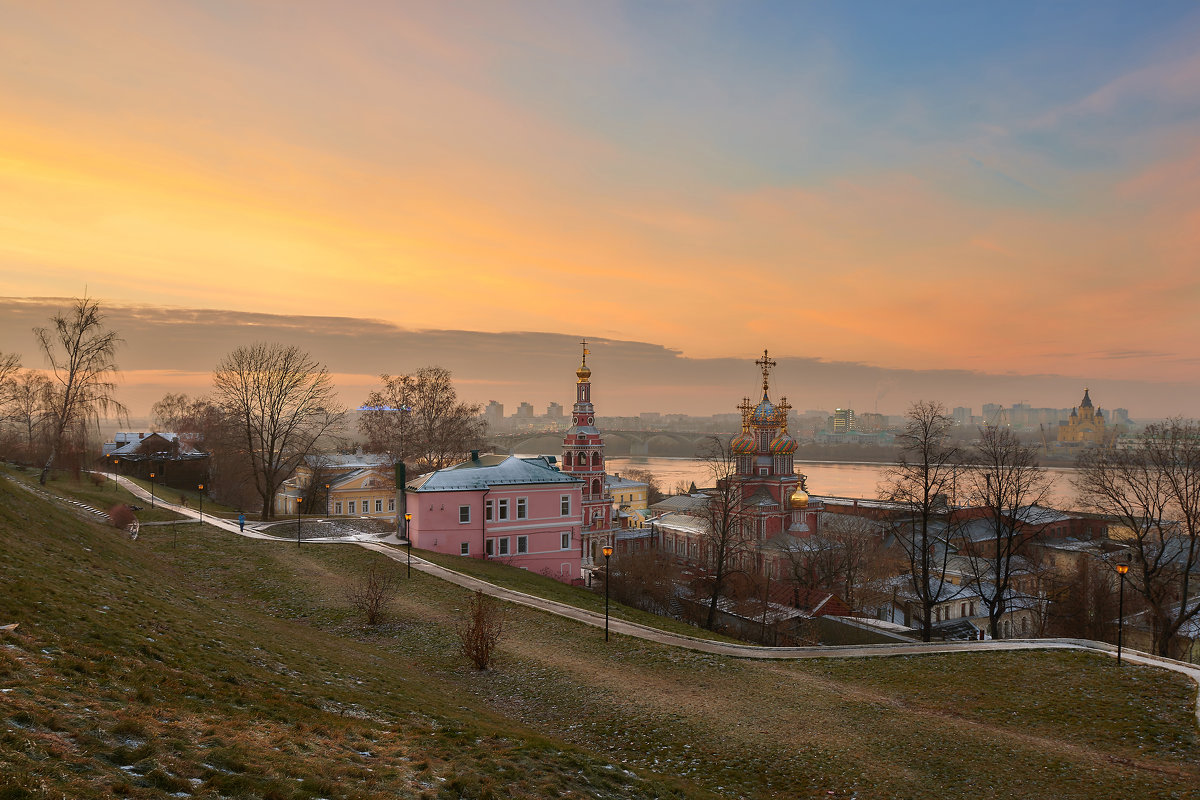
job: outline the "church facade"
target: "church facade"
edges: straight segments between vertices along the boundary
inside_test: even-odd
[[[1094,408],[1090,396],[1089,389],[1085,388],[1085,393],[1079,406],[1073,408],[1067,421],[1059,423],[1057,441],[1061,444],[1072,446],[1103,446],[1108,440],[1105,416],[1100,408]]]

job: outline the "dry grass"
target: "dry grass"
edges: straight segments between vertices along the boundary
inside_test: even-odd
[[[606,646],[602,632],[529,609],[508,607],[499,668],[477,674],[459,654],[454,627],[469,593],[418,573],[398,587],[395,623],[364,627],[344,596],[357,577],[382,558],[346,544],[295,548],[244,539],[195,525],[181,527],[179,549],[171,551],[170,531],[146,528],[138,542],[47,508],[0,482],[0,622],[21,621],[19,632],[0,641],[0,798],[28,796],[327,798],[456,797],[1003,797],[1032,798],[1187,797],[1200,782],[1200,745],[1191,715],[1194,687],[1179,677],[1072,652],[973,654],[802,663],[752,662],[680,651],[618,636]]]

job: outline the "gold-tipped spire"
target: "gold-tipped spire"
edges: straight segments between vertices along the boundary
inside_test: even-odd
[[[768,352],[765,348],[762,358],[755,361],[756,365],[761,367],[763,375],[763,393],[764,399],[767,398],[769,389],[769,378],[771,369],[776,366],[777,362],[769,358]]]
[[[586,357],[590,352],[587,346],[587,339],[581,340],[582,352],[582,359],[581,364],[576,373],[580,383],[590,380],[591,371],[586,362]]]

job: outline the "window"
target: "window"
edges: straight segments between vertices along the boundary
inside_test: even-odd
[[[528,536],[522,535],[517,537],[517,554],[526,554],[529,552],[528,547]]]
[[[493,517],[493,500],[487,500],[485,504],[485,521],[492,521]]]
[[[334,503],[334,513],[338,515],[342,514],[342,504],[341,500]]]
[[[471,521],[470,505],[461,505],[459,508],[459,518],[460,524],[467,523]]]
[[[382,512],[382,499],[375,499],[375,512],[380,513]]]
[[[356,510],[356,501],[348,501],[348,514],[355,514]]]
[[[571,545],[570,542],[571,536],[570,532],[561,532],[561,538],[560,549],[565,550],[569,550]]]
[[[388,512],[395,512],[395,498],[388,498]]]
[[[502,537],[498,539],[499,545],[499,555],[504,556],[509,555],[509,537]]]
[[[489,558],[494,555],[494,539],[486,539],[486,554]]]
[[[528,502],[527,498],[517,498],[516,503],[516,519],[527,519],[527,508]]]
[[[497,516],[498,520],[508,520],[508,499],[503,499],[498,501],[497,506]]]
[[[571,503],[569,495],[564,495],[560,497],[561,509],[561,516],[570,516]]]
[[[462,542],[460,545],[460,555],[465,556],[469,555],[470,548],[469,546],[469,542]]]

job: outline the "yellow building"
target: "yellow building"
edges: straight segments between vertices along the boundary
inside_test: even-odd
[[[1057,441],[1063,444],[1081,446],[1103,446],[1107,441],[1106,421],[1100,408],[1094,408],[1089,395],[1089,390],[1085,388],[1085,393],[1079,406],[1072,409],[1069,420],[1059,423]]]
[[[316,512],[334,516],[363,516],[396,519],[397,512],[393,470],[386,456],[363,454],[359,455],[324,455],[311,457],[298,467],[296,471],[281,487],[275,497],[275,512],[282,514],[295,514],[298,496],[308,499],[314,490],[318,496],[325,495],[325,508]]]
[[[643,527],[648,513],[648,493],[649,487],[647,483],[623,478],[618,474],[604,476],[605,492],[611,496],[618,509],[619,515],[625,522],[622,527]]]

